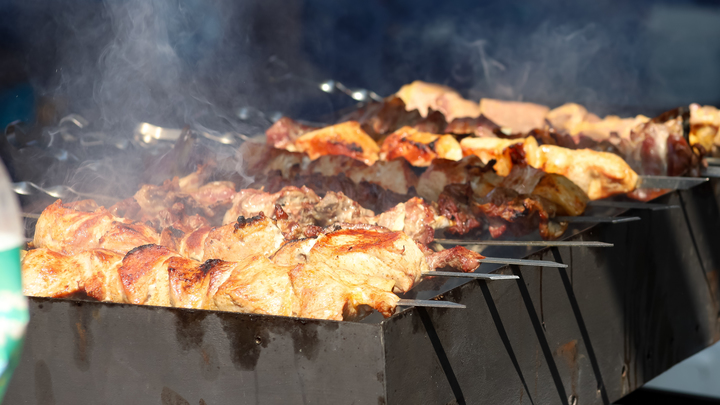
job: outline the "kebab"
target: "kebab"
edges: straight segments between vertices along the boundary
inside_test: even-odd
[[[309,241],[295,241],[282,245],[284,240],[274,223],[261,214],[257,217],[210,230],[202,240],[202,250],[193,252],[187,249],[187,238],[184,242],[186,255],[158,245],[144,245],[130,251],[121,259],[121,253],[101,248],[91,248],[76,253],[67,246],[60,246],[65,254],[40,246],[45,239],[37,237],[36,248],[27,252],[23,260],[27,295],[65,296],[83,292],[96,299],[141,304],[188,307],[335,319],[353,319],[367,312],[358,308],[366,304],[389,316],[400,298],[391,294],[406,292],[425,274],[432,275],[431,268],[454,267],[464,271],[473,271],[483,257],[476,253],[460,248],[433,253],[423,250],[404,233],[390,231],[383,227],[346,225],[330,230]],[[288,295],[287,280],[291,280],[300,309],[289,306],[277,307],[277,299],[296,299]],[[79,214],[73,217],[80,226],[89,226],[95,217],[89,213]],[[249,296],[275,300],[266,304],[251,305]],[[41,234],[46,234],[44,228],[53,227],[46,221],[39,222]],[[276,282],[286,287],[268,291]],[[69,246],[77,239],[65,239]]]

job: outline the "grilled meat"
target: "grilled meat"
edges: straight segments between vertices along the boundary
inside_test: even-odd
[[[375,163],[378,159],[379,147],[371,137],[361,129],[360,124],[354,121],[349,121],[306,133],[295,140],[295,146],[299,152],[306,153],[312,161],[323,155],[344,155],[360,161],[368,165]]]
[[[691,146],[701,145],[706,151],[716,155],[720,146],[720,110],[712,106],[701,106],[697,104],[690,104],[690,129],[689,140]]]
[[[73,254],[87,249],[100,248],[123,254],[137,246],[150,243],[158,243],[159,235],[150,227],[144,224],[130,221],[126,219],[116,217],[103,207],[99,207],[91,212],[74,209],[75,204],[63,204],[61,200],[57,200],[43,211],[36,225],[33,246],[37,248],[45,248],[65,254]]]
[[[266,131],[267,144],[279,149],[285,149],[292,152],[298,151],[294,143],[299,137],[307,133],[318,129],[318,128],[302,124],[287,117],[282,117],[271,126]]]
[[[449,87],[419,81],[415,81],[402,87],[396,94],[404,103],[407,111],[418,110],[423,117],[427,117],[432,110],[437,111],[443,114],[448,122],[452,122],[455,118],[470,117],[477,117],[480,113],[478,104],[474,102],[464,99],[461,95]]]
[[[380,155],[383,160],[390,160],[402,157],[414,166],[423,167],[429,166],[435,158],[440,158],[451,160],[460,160],[462,157],[462,151],[459,144],[452,135],[440,135],[424,132],[420,132],[410,127],[403,127],[388,136],[383,142]]]

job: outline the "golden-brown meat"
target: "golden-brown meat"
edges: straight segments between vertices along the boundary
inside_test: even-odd
[[[690,104],[690,131],[689,138],[691,147],[699,143],[706,151],[715,153],[720,146],[720,110],[712,106],[701,106],[698,104]]]
[[[135,248],[125,256],[118,271],[124,294],[124,301],[129,303],[143,305],[170,306],[169,281],[167,263],[172,257],[177,257],[177,253],[159,245],[146,245]]]
[[[234,222],[211,230],[205,240],[203,256],[203,261],[211,259],[218,259],[228,261],[238,261],[255,254],[261,254],[269,257],[283,244],[284,240],[282,233],[273,220],[267,217],[262,212],[258,215],[250,218],[240,217]]]
[[[37,248],[45,248],[68,255],[74,254],[84,250],[99,248],[103,248],[119,253],[125,253],[135,247],[140,245],[159,242],[159,236],[153,229],[146,225],[115,217],[103,207],[98,207],[95,211],[89,212],[73,209],[74,205],[68,204],[63,204],[60,199],[44,209],[36,225],[33,246]]]
[[[486,138],[469,137],[461,140],[460,144],[463,152],[464,156],[474,155],[479,157],[483,164],[488,164],[491,160],[495,160],[494,169],[499,176],[508,176],[512,167],[512,162],[508,153],[505,153],[508,147],[517,144],[522,143],[524,139],[507,139],[484,137]]]
[[[368,165],[375,163],[378,159],[379,147],[371,137],[361,129],[360,124],[354,121],[350,121],[330,126],[304,134],[294,142],[298,151],[306,153],[312,160],[324,155],[345,155],[363,162]]]
[[[649,118],[645,116],[639,115],[634,118],[621,118],[617,116],[607,116],[601,119],[594,114],[588,112],[584,107],[574,103],[568,103],[549,111],[546,117],[551,126],[556,130],[566,133],[574,137],[577,143],[579,135],[587,137],[599,142],[610,138],[613,133],[617,134],[621,139],[629,139],[631,130],[639,125],[649,122]]]
[[[123,302],[123,297],[121,285],[119,281],[118,270],[121,264],[123,256],[113,252],[102,249],[93,249],[81,252],[71,256],[62,254],[43,248],[39,248],[28,251],[23,258],[22,265],[23,293],[30,296],[63,297],[78,293],[82,293],[101,301]]]
[[[212,261],[204,263],[199,262],[195,260],[177,256],[173,256],[164,262],[168,276],[169,294],[169,302],[171,306],[176,307],[199,309],[203,309],[208,307],[208,299],[207,295],[210,278],[208,274]]]
[[[502,127],[509,128],[514,132],[526,133],[535,128],[542,128],[545,124],[545,117],[549,110],[547,106],[525,102],[508,101],[484,98],[480,100],[479,109],[479,113],[496,123]]]
[[[159,241],[159,236],[155,230],[148,226],[142,223],[123,223],[118,221],[114,221],[108,230],[99,240],[98,247],[122,254],[124,254],[138,246],[149,244],[157,244]]]
[[[278,250],[271,258],[271,259],[275,264],[283,266],[292,266],[303,263],[306,263],[310,251],[317,241],[317,238],[313,237],[314,238],[307,238],[289,241],[284,244]]]
[[[464,99],[461,95],[454,90],[445,86],[419,81],[415,81],[411,83],[403,86],[396,94],[405,104],[406,111],[418,110],[423,117],[427,117],[431,109],[442,113],[448,122],[452,122],[455,118],[468,117],[477,117],[480,113],[478,104],[472,101]]]
[[[387,137],[382,144],[380,157],[384,160],[391,160],[399,158],[403,158],[408,161],[412,166],[423,167],[429,166],[434,159],[439,158],[451,160],[460,160],[462,157],[462,151],[458,142],[452,135],[440,135],[424,132],[417,131],[416,129],[407,126],[399,129]]]
[[[92,212],[79,211],[63,204],[61,200],[58,200],[44,209],[37,221],[33,243],[34,247],[39,248],[43,247],[58,252],[66,254],[72,254],[79,251],[98,247],[99,240],[112,226],[116,219],[106,209],[100,208]]]
[[[527,162],[530,166],[550,173],[563,175],[582,189],[587,195],[590,200],[597,200],[617,194],[627,193],[633,191],[637,185],[638,175],[621,157],[611,153],[594,151],[589,149],[573,150],[552,145],[538,145],[534,137],[527,137],[524,142],[523,148]]]
[[[338,320],[353,320],[360,319],[366,316],[374,309],[387,317],[392,316],[400,298],[391,292],[393,288],[393,281],[386,278],[369,276],[332,267],[322,262],[314,262],[299,265],[292,269],[289,274],[292,285],[299,302],[298,316],[308,318]]]
[[[391,232],[377,227],[373,229],[344,229],[319,236],[317,241],[310,251],[307,259],[310,264],[322,263],[333,269],[340,269],[362,275],[385,278],[394,281],[394,291],[401,292],[407,291],[418,282],[423,272],[430,271],[422,253],[414,241],[402,232]]]
[[[579,216],[583,214],[586,208],[589,198],[581,188],[564,176],[548,173],[546,173],[532,191],[532,195],[537,195],[546,199],[554,203],[557,207],[557,215]]]
[[[210,286],[207,294],[212,303],[210,308],[226,311],[287,316],[297,316],[299,312],[300,302],[293,289],[288,273],[294,266],[281,266],[274,263],[263,255],[254,255],[235,263],[211,260],[204,265],[210,267]]]
[[[23,294],[29,296],[56,297],[64,297],[83,291],[84,287],[82,282],[83,270],[77,266],[64,255],[45,248],[39,248],[28,251],[24,256],[21,265],[23,288]]]

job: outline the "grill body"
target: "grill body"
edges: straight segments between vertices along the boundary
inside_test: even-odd
[[[714,180],[690,190],[666,195],[656,202],[681,205],[681,209],[627,212],[642,217],[642,221],[611,225],[605,223],[577,233],[573,238],[615,243],[610,249],[552,248],[534,253],[531,258],[561,261],[570,265],[567,270],[508,266],[497,271],[521,276],[516,282],[468,282],[443,294],[446,299],[468,305],[466,310],[412,308],[381,322],[351,323],[40,298],[30,298],[31,319],[21,362],[5,397],[8,404],[39,403],[219,404],[230,403],[275,404],[392,404],[559,403],[610,404],[672,366],[720,339],[718,276],[720,265],[720,182]]]

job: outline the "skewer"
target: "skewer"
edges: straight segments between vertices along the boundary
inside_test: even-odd
[[[444,301],[427,300],[405,299],[400,299],[397,304],[398,306],[419,307],[449,308],[458,309],[463,309],[467,307],[465,305],[452,302]]]
[[[639,177],[636,188],[672,189],[677,190],[685,190],[708,181],[709,179],[705,177],[687,177],[665,176],[652,176],[644,175]]]
[[[637,221],[641,220],[641,218],[636,216],[620,216],[616,217],[608,216],[557,216],[552,218],[558,222],[579,223],[609,223],[613,224]]]
[[[708,166],[702,173],[703,176],[718,178],[720,177],[720,167]]]
[[[518,279],[519,277],[515,275],[489,274],[491,273],[468,273],[458,272],[436,271],[430,271],[432,272],[423,273],[422,276],[432,276],[459,278],[464,278],[481,279],[490,281],[501,280],[505,280]]]
[[[551,261],[537,260],[521,259],[499,258],[490,257],[486,257],[480,260],[481,263],[496,264],[518,265],[525,266],[549,267],[552,268],[566,268],[569,266],[567,264],[559,263]]]
[[[706,157],[705,160],[708,165],[715,166],[720,166],[720,158],[714,157]]]
[[[590,201],[588,205],[592,206],[601,207],[606,207],[626,209],[644,209],[656,211],[656,210],[660,210],[677,209],[681,207],[678,205],[670,205],[654,203],[633,202],[617,201],[596,200],[594,201]]]
[[[573,247],[613,247],[615,244],[597,241],[507,241],[485,240],[468,240],[446,239],[436,239],[433,241],[443,244],[466,245],[502,246],[527,246],[550,247],[564,247],[568,246]]]

